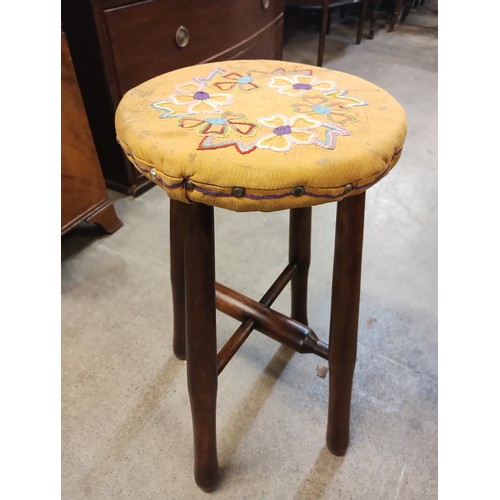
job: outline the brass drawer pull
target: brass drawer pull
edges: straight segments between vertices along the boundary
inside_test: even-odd
[[[186,46],[188,44],[189,40],[189,32],[187,28],[183,26],[180,26],[177,30],[175,37],[176,42],[178,46],[182,48]]]
[[[270,0],[262,0],[262,5],[264,9],[267,9],[268,8],[270,4]]]

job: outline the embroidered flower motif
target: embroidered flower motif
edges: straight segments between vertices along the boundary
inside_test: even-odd
[[[342,125],[357,121],[358,119],[356,115],[346,112],[350,108],[338,101],[333,101],[322,95],[317,96],[302,96],[302,103],[293,103],[291,106],[293,111],[297,113],[301,113],[309,115],[318,115],[323,119],[327,119],[328,121]]]
[[[335,99],[335,101],[347,108],[349,108],[368,105],[368,103],[358,98],[352,96],[348,96],[348,90],[342,89],[336,89],[338,90],[324,92],[324,95],[332,99]]]
[[[169,96],[167,100],[157,101],[152,104],[155,109],[159,109],[165,111],[159,118],[169,118],[181,116],[180,114],[174,115],[172,109],[166,105],[170,103],[177,105],[188,107],[183,115],[201,113],[199,114],[219,112],[221,107],[232,103],[232,95],[224,93],[208,93],[206,85],[202,83],[193,82],[189,82],[175,86],[176,93]]]
[[[204,76],[197,76],[193,77],[193,81],[200,84],[205,85],[207,85],[207,83],[218,75],[226,73],[228,71],[221,68],[216,68],[212,70],[206,75]]]
[[[250,71],[243,75],[238,73],[232,72],[222,75],[218,81],[212,83],[212,85],[223,91],[231,91],[235,89],[245,92],[262,88],[255,83],[255,79],[251,71]]]
[[[349,136],[350,132],[341,126],[357,120],[357,116],[352,112],[351,108],[368,105],[363,100],[348,95],[346,90],[337,89],[335,81],[321,80],[313,75],[311,70],[285,71],[282,67],[270,72],[255,70],[244,72],[236,72],[222,68],[215,68],[204,76],[193,77],[191,81],[176,85],[172,94],[166,99],[151,103],[154,108],[162,111],[160,118],[179,118],[178,127],[192,130],[202,137],[198,146],[198,150],[209,150],[234,147],[240,154],[247,154],[259,149],[281,152],[290,151],[294,145],[315,145],[325,149],[335,149],[337,136]],[[290,105],[295,115],[287,116],[280,114],[261,118],[257,121],[249,121],[246,115],[229,111],[222,112],[221,108],[233,103],[233,92],[238,91],[244,93],[263,88],[267,82],[268,87],[277,89],[277,93],[288,97],[278,97],[286,106]],[[251,101],[247,99],[247,103],[242,103],[244,109],[252,109]],[[255,136],[258,130],[264,131],[250,142],[249,137]],[[237,94],[234,93],[236,106],[239,104]],[[300,98],[300,102],[294,102],[290,97]]]
[[[351,135],[348,130],[336,124],[322,123],[322,126],[316,130],[317,138],[314,142],[314,144],[327,149],[333,150],[336,146],[336,140],[337,136],[347,136]]]
[[[329,91],[335,90],[336,86],[336,83],[332,81],[324,81],[318,80],[315,76],[301,75],[295,75],[290,77],[284,76],[273,77],[268,85],[273,88],[277,88],[279,94],[293,96],[299,96],[313,90],[323,93]]]
[[[255,142],[245,143],[241,140],[228,138],[223,140],[219,140],[220,138],[214,135],[206,135],[203,139],[199,144],[197,150],[212,150],[230,147],[232,146],[241,154],[247,154],[253,152],[256,148]]]
[[[311,144],[319,137],[310,130],[320,127],[322,122],[300,115],[290,118],[282,115],[275,115],[267,118],[262,118],[258,121],[263,125],[272,129],[272,133],[260,138],[256,144],[258,148],[276,151],[289,151],[294,143],[299,145]]]
[[[327,124],[310,118],[304,115],[298,115],[290,118],[282,115],[275,115],[267,118],[262,118],[258,121],[263,125],[272,129],[272,133],[260,138],[256,143],[257,148],[271,150],[279,152],[289,151],[294,144],[301,145],[305,145],[314,144],[325,149],[334,149],[336,144],[336,137],[340,135],[346,136],[350,135],[349,131],[340,126]]]
[[[207,118],[187,117],[183,118],[179,121],[179,125],[181,128],[192,129],[198,129],[198,132],[202,135],[214,135],[225,136],[229,133],[234,133],[245,136],[252,135],[255,131],[257,124],[245,121],[246,120],[246,116],[242,114],[238,114],[227,111],[222,116],[206,117]]]

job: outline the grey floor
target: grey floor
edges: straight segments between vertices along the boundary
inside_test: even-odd
[[[375,39],[354,45],[355,24],[347,22],[335,27],[327,39],[324,66],[362,76],[391,92],[407,109],[409,132],[402,158],[390,175],[367,192],[358,360],[353,391],[351,444],[344,458],[333,457],[325,448],[328,381],[316,376],[317,357],[295,354],[255,332],[219,378],[218,441],[222,480],[213,497],[224,499],[437,499],[437,30],[427,15],[418,17],[418,11],[392,33],[387,33],[384,19],[379,20]],[[199,499],[209,496],[196,488],[192,475],[192,437],[185,364],[173,357],[171,293],[169,286],[168,198],[156,187],[136,199],[109,192],[124,226],[110,237],[93,227],[82,227],[62,240],[62,498],[67,499]],[[237,214],[216,209],[217,276],[220,281],[253,297],[261,296],[287,262],[287,213]],[[333,248],[334,203],[313,209],[313,261],[310,272],[309,313],[311,326],[323,340],[327,340]],[[315,30],[304,28],[286,36],[284,59],[314,64],[317,45]],[[218,315],[220,346],[237,326],[233,320]],[[286,314],[289,310],[287,291],[274,306]]]

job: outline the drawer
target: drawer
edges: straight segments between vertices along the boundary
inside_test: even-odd
[[[276,30],[277,17],[282,23],[283,0],[168,0],[149,0],[137,2],[110,0],[94,0],[94,11],[103,48],[106,69],[110,83],[115,85],[112,91],[113,100],[118,101],[126,91],[148,79],[170,70],[215,59],[225,59],[224,55],[237,53],[240,46],[254,45],[269,32]]]

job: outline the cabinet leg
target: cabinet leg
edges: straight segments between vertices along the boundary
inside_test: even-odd
[[[349,197],[338,203],[337,213],[332,291],[332,300],[329,345],[329,405],[327,429],[327,446],[332,453],[339,456],[344,455],[349,443],[349,430],[352,384],[356,359],[361,270],[365,193]]]
[[[87,222],[96,224],[103,228],[107,233],[111,234],[118,230],[123,225],[120,219],[118,218],[113,205],[109,201],[98,211],[85,219]]]

